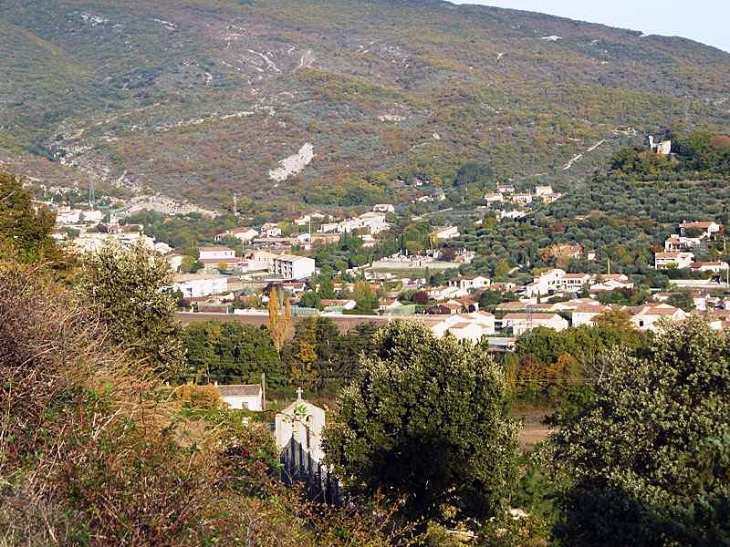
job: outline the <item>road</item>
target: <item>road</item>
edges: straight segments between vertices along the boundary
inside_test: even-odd
[[[717,290],[728,290],[730,287],[727,283],[720,283],[707,280],[670,280],[669,284],[682,288],[698,289]]]

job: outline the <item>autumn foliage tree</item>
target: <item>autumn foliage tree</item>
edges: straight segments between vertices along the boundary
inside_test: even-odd
[[[280,355],[285,343],[291,327],[292,319],[291,304],[289,298],[284,294],[280,295],[279,290],[274,287],[269,294],[268,313],[268,319],[267,324],[270,335],[276,350]]]

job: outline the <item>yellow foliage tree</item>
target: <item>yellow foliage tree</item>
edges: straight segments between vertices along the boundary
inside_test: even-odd
[[[183,404],[193,408],[214,409],[222,407],[223,401],[219,391],[214,385],[203,385],[185,384],[175,389],[175,395]]]
[[[291,303],[287,297],[282,298],[277,288],[272,290],[269,296],[268,313],[268,329],[274,346],[278,353],[280,354],[286,340],[292,321]]]

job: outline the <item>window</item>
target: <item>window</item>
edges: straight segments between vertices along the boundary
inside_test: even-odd
[[[311,432],[312,416],[308,416],[305,420],[306,436],[306,444],[305,449],[310,451],[311,447]]]

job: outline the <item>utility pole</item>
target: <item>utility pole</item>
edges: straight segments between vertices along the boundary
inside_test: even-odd
[[[233,193],[233,214],[234,216],[238,216],[237,205],[237,197],[236,193]]]
[[[262,410],[265,411],[266,409],[266,376],[265,372],[262,372],[261,376],[262,388]]]
[[[94,184],[93,177],[90,181],[89,188],[89,193],[88,198],[89,202],[89,206],[92,210],[94,208],[95,196]]]

